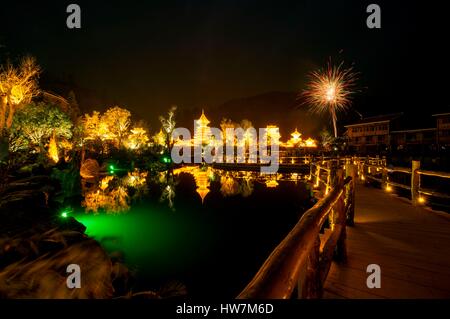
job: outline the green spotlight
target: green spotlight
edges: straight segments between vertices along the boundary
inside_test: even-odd
[[[60,214],[60,217],[63,218],[68,218],[71,212],[73,211],[72,208],[68,207],[68,208],[63,209]]]

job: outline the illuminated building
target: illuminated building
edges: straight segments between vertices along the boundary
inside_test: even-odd
[[[202,113],[199,119],[195,120],[194,135],[194,143],[197,145],[205,145],[209,144],[210,134],[211,136],[211,130],[209,126],[208,126],[210,122],[207,118],[204,113],[204,110],[202,110]]]

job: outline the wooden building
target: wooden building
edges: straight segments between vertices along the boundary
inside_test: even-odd
[[[352,124],[344,126],[348,129],[346,133],[350,150],[357,152],[375,152],[386,151],[389,147],[391,143],[390,138],[390,132],[397,127],[396,122],[404,113],[394,113],[396,114],[383,115],[363,118]]]
[[[450,113],[443,113],[439,114],[435,114],[432,116],[436,118],[436,129],[437,127],[436,141],[437,145],[441,148],[447,148],[450,144]]]

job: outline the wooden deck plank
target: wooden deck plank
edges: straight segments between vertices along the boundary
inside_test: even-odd
[[[348,260],[345,264],[333,263],[324,288],[324,298],[450,298],[450,216],[421,207],[412,206],[409,202],[378,189],[357,185],[356,190],[355,227],[347,227],[347,238]],[[366,285],[366,267],[370,264],[378,264],[381,268],[381,289],[369,289]]]

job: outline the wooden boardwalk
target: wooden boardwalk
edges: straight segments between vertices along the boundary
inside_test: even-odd
[[[345,264],[338,264],[333,262],[324,289],[324,298],[450,298],[450,214],[436,212],[426,208],[412,206],[409,201],[395,196],[382,190],[357,184],[356,193],[355,227],[347,227],[347,243],[348,259]],[[366,268],[368,264],[378,264],[381,268],[381,288],[369,289],[366,284],[367,275]]]

